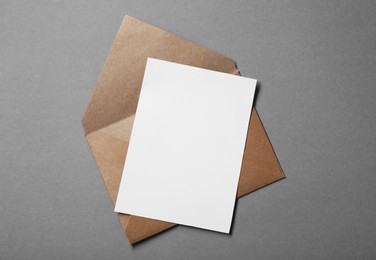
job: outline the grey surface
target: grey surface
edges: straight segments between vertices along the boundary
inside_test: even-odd
[[[344,259],[376,259],[376,178],[375,174],[376,158],[376,1],[198,1],[8,1],[0,0],[0,7],[0,134],[0,259],[209,259]],[[260,89],[257,100],[257,108],[288,178],[238,200],[232,236],[180,226],[133,247],[129,245],[122,231],[94,160],[85,141],[80,121],[117,30],[125,13],[131,15],[208,47],[234,59],[243,75],[259,79]]]

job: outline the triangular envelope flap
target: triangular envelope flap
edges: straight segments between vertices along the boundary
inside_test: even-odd
[[[228,73],[236,74],[237,70],[235,64],[232,60],[200,46],[131,17],[126,15],[117,34],[98,81],[95,89],[83,118],[82,122],[86,135],[94,131],[102,128],[134,114],[136,110],[139,95],[146,63],[147,57],[151,57],[175,62],[179,63]]]

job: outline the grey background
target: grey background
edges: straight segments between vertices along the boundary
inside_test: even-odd
[[[376,1],[370,1],[133,1],[1,1],[0,6],[0,121],[0,259],[280,259],[376,259],[376,175],[376,119]],[[122,231],[94,160],[85,140],[80,121],[121,21],[125,13],[189,39],[234,59],[243,75],[259,79],[260,87],[256,105],[286,175],[286,179],[239,199],[232,234],[228,235],[180,226],[133,247],[129,245]]]

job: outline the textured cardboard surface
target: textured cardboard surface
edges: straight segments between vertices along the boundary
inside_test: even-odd
[[[92,151],[112,201],[115,202],[132,127],[147,57],[151,57],[232,74],[240,74],[232,60],[181,38],[126,15],[118,32],[84,116],[82,122],[87,140]],[[253,110],[250,122],[238,190],[238,196],[241,196],[284,178],[284,175],[255,108]],[[119,218],[129,242],[133,244],[169,228],[176,224],[138,217],[119,214]]]

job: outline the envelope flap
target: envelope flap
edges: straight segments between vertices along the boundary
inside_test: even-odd
[[[136,109],[146,63],[147,57],[151,57],[188,65],[234,74],[238,73],[234,61],[205,48],[148,24],[126,15],[117,34],[100,76],[97,82],[96,88],[91,98],[83,118],[82,122],[86,135],[94,131],[125,118],[129,117],[135,114]]]

